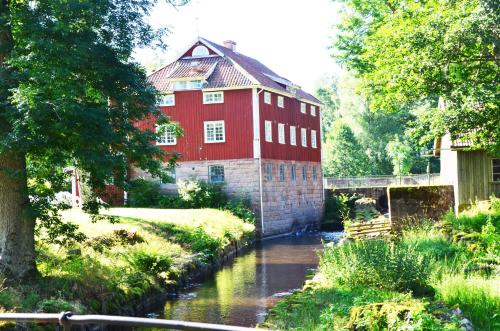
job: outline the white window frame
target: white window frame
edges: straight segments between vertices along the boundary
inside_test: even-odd
[[[307,147],[307,129],[305,128],[301,128],[301,146],[303,147]]]
[[[307,110],[306,112],[306,105],[305,103],[301,103],[300,106],[300,112],[304,114],[306,114]]]
[[[279,165],[279,180],[280,182],[284,182],[286,177],[285,172],[285,165],[286,164],[282,163],[280,164]]]
[[[290,126],[290,145],[295,146],[296,146],[296,126]]]
[[[158,105],[164,107],[165,107],[175,106],[175,94],[164,94],[159,96],[159,100]]]
[[[281,108],[284,108],[284,96],[282,96],[278,95],[277,98],[277,106]]]
[[[491,165],[492,163],[492,180],[495,184],[496,183],[500,182],[500,180],[495,180],[496,175],[500,175],[500,172],[495,171],[495,167],[499,167],[497,166],[495,166],[495,161],[500,162],[500,158],[492,158]]]
[[[272,142],[272,122],[270,121],[265,121],[265,141],[268,142]]]
[[[302,177],[303,181],[307,181],[308,169],[307,165],[303,165],[302,168]]]
[[[220,104],[224,103],[224,92],[222,91],[217,91],[215,92],[203,92],[203,104]]]
[[[313,148],[317,148],[317,134],[316,130],[311,130],[311,147]]]
[[[208,174],[209,182],[214,183],[224,183],[225,181],[225,170],[223,165],[215,164],[217,165],[210,165],[208,168]],[[218,180],[214,181],[212,178],[212,171],[216,169],[222,169],[222,175],[218,175],[219,177],[222,176],[222,180]]]
[[[225,128],[225,124],[224,120],[219,120],[221,121],[205,121],[204,124],[204,142],[207,143],[225,143],[226,141]],[[214,135],[214,139],[210,140],[209,139],[208,131],[213,125]],[[217,128],[221,126],[222,124],[222,139],[217,139]]]
[[[160,137],[161,140],[156,140],[156,145],[161,146],[172,146],[177,144],[177,138],[175,134],[175,130],[171,127],[170,126],[166,126],[163,136]],[[157,134],[158,132],[162,127],[161,125],[156,125],[156,130]]]
[[[312,174],[313,178],[313,181],[317,181],[318,177],[317,168],[316,166],[314,167],[313,168]]]
[[[264,103],[271,105],[272,103],[272,97],[270,92],[265,91],[264,94]]]
[[[285,144],[285,124],[281,123],[278,123],[278,140],[279,144]]]
[[[311,104],[311,108],[310,111],[312,116],[315,117],[316,117],[316,106],[312,105]]]

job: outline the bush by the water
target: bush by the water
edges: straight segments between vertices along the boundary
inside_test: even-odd
[[[348,221],[353,213],[356,200],[360,197],[356,195],[349,196],[344,194],[335,195],[334,192],[330,192],[326,199],[325,204],[325,213],[323,222],[322,227],[326,230],[339,230],[343,229],[343,224],[347,219]]]
[[[414,247],[384,240],[367,240],[354,242],[331,248],[326,249],[321,260],[321,269],[328,280],[335,284],[353,287],[361,286],[406,292],[411,291],[417,294],[429,293],[430,287],[428,283],[431,270],[430,258],[420,254]]]

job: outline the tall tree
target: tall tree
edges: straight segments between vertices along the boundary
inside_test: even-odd
[[[127,167],[130,162],[157,175],[161,175],[161,159],[166,156],[149,142],[156,140],[156,133],[140,130],[133,125],[135,121],[150,118],[166,122],[155,105],[156,90],[147,83],[145,72],[131,59],[132,49],[145,45],[162,45],[162,31],[155,31],[145,20],[155,1],[151,0],[0,0],[0,271],[20,278],[35,272],[34,235],[35,219],[44,219],[53,222],[58,210],[50,207],[53,194],[61,185],[64,174],[61,169],[69,165],[75,165],[89,175],[89,184],[95,189],[103,187],[105,182],[112,179],[118,185],[125,185]],[[96,210],[95,201],[89,201],[87,208]]]
[[[500,40],[498,28],[500,24],[500,13],[497,2],[490,0],[430,0],[424,1],[402,0],[341,0],[349,8],[339,28],[339,36],[335,44],[336,56],[340,62],[358,73],[367,95],[370,95],[370,108],[375,110],[394,111],[403,106],[412,107],[423,102],[433,102],[433,106],[419,115],[417,130],[420,135],[428,140],[448,132],[454,138],[463,137],[472,141],[477,148],[485,148],[495,153],[500,153],[500,125],[498,88],[500,53]],[[437,99],[442,97],[447,107],[437,110]]]
[[[318,98],[324,105],[321,110],[321,120],[323,136],[323,141],[327,140],[326,139],[326,133],[330,132],[334,122],[339,116],[338,112],[339,108],[339,99],[337,85],[337,80],[333,77],[330,82],[325,82],[322,87],[318,88],[315,93]]]
[[[370,164],[363,148],[356,138],[351,128],[341,120],[337,120],[333,125],[332,130],[328,133],[326,141],[323,146],[323,167],[326,176],[356,176],[367,175],[370,171]]]

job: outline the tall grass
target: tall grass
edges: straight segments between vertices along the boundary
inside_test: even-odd
[[[456,274],[444,277],[436,286],[438,299],[442,300],[451,306],[457,305],[463,312],[466,317],[470,318],[477,330],[500,330],[500,278],[494,278],[470,277],[468,278],[462,274]]]

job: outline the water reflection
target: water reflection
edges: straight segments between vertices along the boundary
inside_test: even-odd
[[[317,266],[318,260],[317,252],[321,247],[321,237],[317,235],[305,235],[303,236],[278,239],[260,244],[252,251],[236,259],[232,265],[225,267],[216,273],[214,277],[191,291],[184,293],[177,299],[167,301],[161,314],[161,318],[190,321],[245,326],[253,326],[264,321],[267,310],[288,291],[301,287],[308,270]]]

